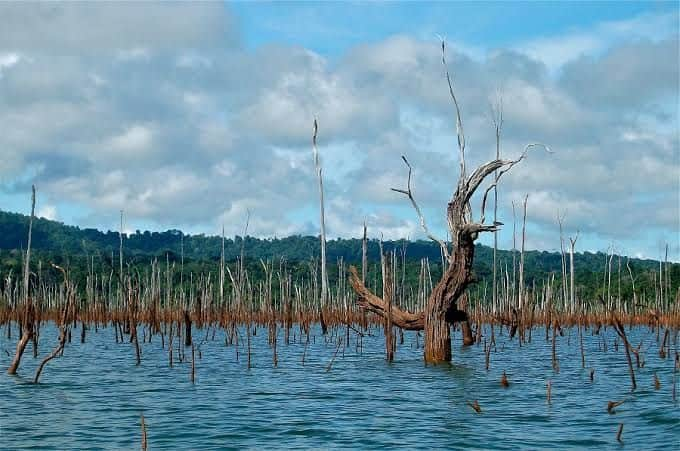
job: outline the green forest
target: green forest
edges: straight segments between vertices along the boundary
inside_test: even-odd
[[[50,267],[53,263],[69,269],[70,277],[82,287],[88,270],[103,274],[118,271],[120,236],[118,232],[76,227],[37,217],[34,222],[32,237],[32,272],[40,271],[41,277],[58,280],[59,274]],[[124,271],[143,272],[154,260],[163,265],[182,266],[182,272],[188,276],[218,272],[222,249],[222,238],[218,236],[185,235],[178,229],[162,232],[137,231],[133,234],[123,235]],[[251,281],[264,276],[260,260],[271,260],[275,266],[283,264],[297,277],[308,277],[319,258],[319,238],[311,236],[292,236],[284,238],[263,239],[238,236],[224,239],[225,262],[232,264],[243,251]],[[611,290],[626,299],[632,296],[631,273],[639,296],[645,292],[648,298],[656,293],[660,266],[670,281],[671,300],[677,301],[680,278],[680,264],[638,259],[615,255],[611,259]],[[24,250],[27,244],[29,216],[0,210],[0,286],[8,276],[21,273]],[[437,281],[441,273],[441,255],[438,243],[427,241],[401,241],[383,241],[384,252],[396,252],[398,260],[406,264],[405,278],[407,284],[417,285],[422,259],[428,258],[433,281]],[[584,252],[575,254],[575,277],[578,294],[587,299],[594,299],[606,289],[605,269],[610,263],[610,254]],[[527,286],[539,286],[553,276],[558,284],[562,273],[562,257],[559,252],[525,251],[524,279]],[[327,256],[330,284],[337,282],[337,272],[332,267],[341,260],[346,264],[361,265],[362,239],[336,239],[327,242]],[[493,248],[477,244],[473,271],[477,285],[473,290],[491,289],[493,269]],[[512,276],[513,266],[519,266],[519,251],[498,250],[499,279],[506,268]],[[376,276],[380,269],[380,242],[371,238],[367,248],[370,275]]]

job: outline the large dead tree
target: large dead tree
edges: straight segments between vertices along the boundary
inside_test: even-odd
[[[445,55],[445,45],[442,41],[442,62],[445,68],[450,95],[456,110],[456,123],[460,161],[460,177],[456,188],[447,206],[447,215],[450,243],[436,237],[429,230],[423,215],[413,195],[411,187],[412,168],[407,159],[402,157],[408,169],[407,189],[391,189],[407,196],[418,215],[422,229],[429,238],[439,244],[448,264],[442,277],[429,296],[423,312],[414,313],[405,311],[392,304],[389,308],[392,324],[406,330],[424,330],[424,360],[430,363],[447,362],[451,360],[450,324],[454,322],[463,322],[464,342],[471,343],[473,339],[464,307],[464,297],[466,289],[473,280],[472,269],[475,248],[474,243],[481,232],[495,232],[502,223],[496,222],[489,224],[485,223],[485,210],[487,198],[490,191],[497,186],[498,180],[509,170],[523,159],[531,148],[541,144],[529,144],[518,158],[514,160],[495,159],[482,165],[467,175],[465,163],[465,139],[459,106],[446,64]],[[367,290],[356,270],[353,266],[350,270],[350,281],[358,297],[358,304],[366,310],[383,317],[387,317],[388,307],[386,301]],[[483,195],[479,220],[474,220],[471,205],[471,198],[487,178],[498,171],[492,182],[486,189]]]

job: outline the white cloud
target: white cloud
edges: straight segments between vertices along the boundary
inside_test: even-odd
[[[0,2],[0,49],[33,51],[94,53],[110,50],[131,49],[149,46],[165,49],[174,49],[178,47],[192,47],[214,44],[218,38],[223,46],[236,41],[235,26],[224,5],[216,2],[193,3],[149,1],[145,2],[64,2],[34,3]]]
[[[148,151],[153,142],[153,131],[147,126],[136,124],[127,128],[120,134],[110,138],[105,146],[110,147],[114,152],[123,154],[123,158],[132,154]]]
[[[57,210],[56,206],[47,204],[45,205],[44,205],[38,210],[37,215],[39,217],[51,220],[55,220],[58,219]]]
[[[515,49],[543,62],[553,70],[557,70],[569,62],[584,56],[597,56],[624,41],[650,40],[657,41],[677,33],[678,25],[678,18],[677,13],[666,13],[662,14],[645,14],[631,19],[603,22],[589,29],[577,29],[559,36],[550,36],[532,39],[514,46]]]
[[[264,236],[317,232],[317,194],[311,154],[312,119],[319,118],[319,142],[325,174],[329,236],[358,236],[365,218],[373,232],[389,238],[421,237],[416,216],[405,198],[389,189],[405,186],[407,170],[400,157],[405,154],[413,166],[413,190],[431,228],[443,236],[445,208],[458,174],[454,116],[437,43],[400,35],[357,46],[334,60],[295,46],[273,45],[251,50],[220,45],[221,27],[203,13],[191,13],[192,24],[177,36],[167,36],[164,30],[134,31],[129,38],[114,39],[122,31],[111,24],[99,34],[88,24],[83,32],[93,40],[88,51],[85,38],[59,37],[53,45],[14,29],[0,31],[0,48],[5,35],[22,56],[0,59],[0,123],[4,124],[0,140],[0,193],[27,190],[33,180],[25,180],[25,168],[35,168],[35,180],[51,198],[89,211],[89,225],[108,225],[121,208],[129,221],[215,232],[223,222],[229,234],[241,233],[247,210],[251,212],[251,233]],[[546,59],[547,45],[528,56],[513,49],[497,49],[483,56],[467,54],[465,47],[450,45],[447,57],[462,109],[468,147],[469,167],[489,159],[496,153],[488,102],[499,87],[504,99],[503,155],[517,157],[527,142],[545,141],[556,153],[534,152],[502,180],[500,220],[510,224],[509,201],[530,193],[530,223],[537,231],[533,243],[551,243],[557,209],[568,210],[568,226],[603,241],[633,242],[641,223],[671,240],[678,227],[678,176],[680,172],[677,109],[668,105],[678,96],[677,36],[655,36],[650,28],[626,37],[624,24],[605,24],[547,44],[563,46],[558,60]],[[73,20],[88,11],[74,9],[45,30],[47,35],[75,26]],[[605,41],[591,41],[599,29],[606,30]],[[558,64],[562,73],[551,75],[546,68]],[[98,55],[96,48],[111,50]]]

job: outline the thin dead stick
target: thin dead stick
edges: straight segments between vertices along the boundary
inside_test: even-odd
[[[624,343],[629,370],[632,386],[633,392],[636,388],[636,383],[634,371],[631,356],[630,354],[631,350],[631,346],[627,338],[624,327],[619,319],[613,310],[609,310],[607,304],[600,294],[599,299],[605,309],[609,311],[614,320],[614,328],[616,332],[620,337]]]
[[[304,349],[302,357],[302,364],[304,367],[306,355],[309,343],[309,335],[307,335],[307,339],[306,340]]]
[[[328,291],[328,282],[326,266],[326,241],[325,224],[324,195],[322,169],[317,146],[318,123],[314,118],[313,129],[313,138],[312,138],[314,162],[318,179],[320,210],[320,230],[321,252],[321,279],[320,314],[320,321],[323,335],[327,334],[327,328],[323,316],[323,310],[326,306]]]
[[[342,340],[339,340],[338,343],[337,347],[331,360],[326,368],[326,372],[328,372],[330,371],[335,360],[341,345],[342,345]]]
[[[144,418],[143,414],[140,414],[141,418],[141,429],[142,433],[141,446],[142,451],[146,451],[147,449],[147,432]]]
[[[467,405],[471,407],[477,413],[481,413],[482,411],[482,410],[477,400],[474,400],[474,402],[467,401]]]
[[[191,372],[191,380],[192,384],[195,383],[195,347],[193,343],[192,345],[192,353]]]
[[[402,154],[402,159],[408,168],[407,187],[404,191],[404,189],[391,188],[392,191],[404,194],[408,197],[419,218],[421,227],[425,233],[427,237],[436,242],[440,245],[441,249],[444,254],[447,261],[450,259],[449,251],[445,242],[432,234],[427,225],[424,217],[413,195],[411,187],[412,168],[406,157]]]

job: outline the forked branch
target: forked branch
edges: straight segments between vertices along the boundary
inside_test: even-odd
[[[532,148],[541,147],[545,149],[549,153],[553,152],[545,145],[541,143],[532,143],[527,145],[521,155],[515,160],[505,160],[499,159],[493,160],[482,165],[473,172],[467,180],[465,184],[465,190],[466,200],[467,202],[485,179],[485,178],[496,170],[504,168],[503,170],[499,172],[495,183],[507,172],[515,165],[524,159]]]
[[[403,189],[391,188],[391,190],[406,195],[409,199],[419,218],[421,226],[427,237],[439,244],[447,260],[449,259],[449,251],[445,242],[432,234],[427,226],[425,219],[412,193],[411,184],[412,168],[406,157],[402,155],[402,159],[408,168],[407,189]]]

